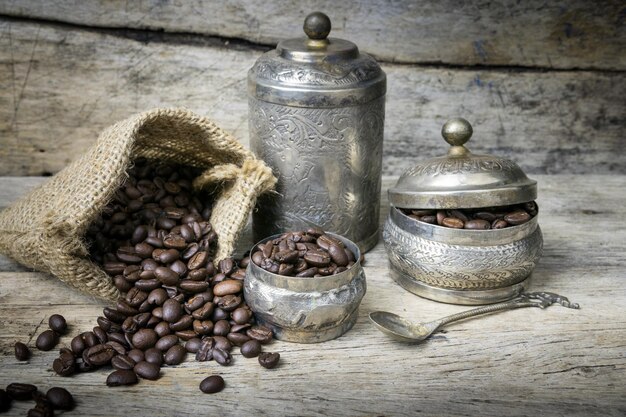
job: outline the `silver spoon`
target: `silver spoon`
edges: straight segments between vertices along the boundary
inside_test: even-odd
[[[535,292],[531,293],[522,293],[516,298],[509,301],[486,306],[447,316],[430,322],[422,323],[415,323],[390,312],[380,311],[370,312],[369,317],[379,330],[395,339],[407,342],[418,342],[424,340],[437,331],[446,324],[456,321],[479,315],[493,312],[526,307],[534,307],[545,308],[555,303],[558,303],[565,307],[576,309],[580,308],[577,303],[572,303],[565,297],[553,293],[545,292]]]

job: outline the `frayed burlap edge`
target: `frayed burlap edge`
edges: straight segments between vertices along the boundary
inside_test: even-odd
[[[127,177],[127,171],[135,157],[143,156],[149,159],[178,163],[206,169],[194,182],[194,188],[205,189],[210,186],[217,195],[212,214],[211,221],[218,236],[217,260],[230,256],[258,196],[274,187],[276,180],[269,168],[236,140],[209,120],[184,109],[154,109],[131,117],[104,130],[95,145],[79,158],[48,181],[0,213],[0,251],[29,267],[54,275],[69,285],[87,293],[105,299],[117,299],[119,293],[106,273],[88,259],[88,249],[83,239],[87,228],[111,199]]]

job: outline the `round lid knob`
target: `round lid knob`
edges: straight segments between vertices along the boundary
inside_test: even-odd
[[[328,16],[321,12],[313,12],[306,17],[304,23],[303,27],[304,31],[309,38],[313,40],[321,40],[326,39],[331,30],[331,22]]]
[[[460,118],[454,118],[447,121],[442,128],[442,135],[446,142],[453,146],[462,146],[471,138],[473,131],[471,124],[466,119]]]

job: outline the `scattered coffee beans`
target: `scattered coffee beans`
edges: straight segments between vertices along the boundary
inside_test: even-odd
[[[74,400],[72,395],[65,389],[61,387],[53,387],[48,390],[46,394],[46,399],[54,409],[63,410],[69,410],[73,408],[74,404]]]
[[[131,385],[138,382],[137,376],[150,380],[159,378],[162,364],[176,365],[184,361],[187,352],[195,353],[198,361],[214,360],[224,367],[232,362],[232,345],[242,345],[252,339],[261,343],[272,341],[272,331],[256,324],[254,316],[243,299],[243,281],[245,273],[241,267],[249,263],[248,257],[239,264],[231,257],[220,261],[217,267],[212,262],[218,236],[208,221],[211,214],[210,202],[202,201],[191,192],[191,184],[197,173],[191,169],[165,165],[152,165],[140,158],[129,173],[129,178],[87,232],[91,258],[109,274],[122,294],[115,306],[105,308],[94,329],[76,336],[71,340],[71,350],[63,351],[53,364],[53,368],[59,375],[68,376],[75,372],[87,372],[102,366],[112,365],[115,370],[107,377],[107,386]],[[207,392],[217,392],[223,388],[223,378],[220,385],[212,378]],[[343,248],[341,254],[349,258],[347,265],[355,260]],[[323,235],[316,232],[318,236],[306,235],[313,241]],[[329,240],[327,244],[338,244]]]
[[[50,329],[59,334],[64,334],[67,329],[67,324],[65,319],[62,315],[58,314],[53,314],[53,315],[49,317],[49,321],[48,321]]]
[[[16,359],[20,361],[25,361],[29,359],[31,353],[29,348],[25,344],[20,342],[16,342],[14,347],[14,351]]]
[[[350,250],[339,240],[318,229],[311,228],[304,231],[288,232],[273,240],[256,246],[252,254],[251,259],[255,264],[269,272],[281,275],[301,277],[321,277],[340,273],[351,267],[356,261],[355,254]]]
[[[418,209],[399,209],[406,215],[418,221],[450,228],[478,230],[500,229],[525,223],[538,214],[538,205],[533,201],[515,205],[474,209],[440,210]]]
[[[52,330],[49,329],[44,331],[37,337],[35,345],[39,350],[44,351],[48,351],[54,348],[58,342],[58,335]]]
[[[201,381],[200,386],[200,390],[205,393],[216,393],[222,391],[225,385],[224,380],[221,376],[217,375],[213,375],[208,377]]]
[[[22,401],[29,400],[33,398],[33,394],[37,392],[37,388],[35,385],[23,383],[10,383],[6,388],[7,393],[13,400]]]

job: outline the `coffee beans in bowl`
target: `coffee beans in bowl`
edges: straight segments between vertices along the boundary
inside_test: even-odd
[[[293,231],[269,237],[256,244],[251,251],[251,261],[247,267],[244,285],[244,297],[259,323],[271,330],[278,339],[302,343],[316,343],[339,337],[350,329],[356,320],[359,305],[366,290],[365,275],[361,266],[359,247],[351,241],[341,236],[315,229],[308,229],[304,231]],[[247,334],[262,343],[261,332],[255,332],[251,329]],[[246,347],[246,354],[259,355]]]
[[[505,206],[469,209],[434,210],[436,209],[400,209],[404,214],[413,219],[421,222],[450,228],[459,229],[481,230],[500,229],[521,225],[529,221],[538,214],[538,205],[533,201],[525,203]]]

